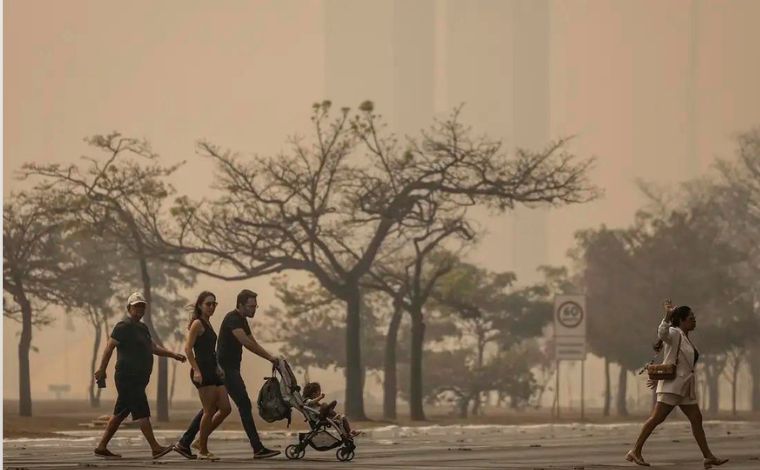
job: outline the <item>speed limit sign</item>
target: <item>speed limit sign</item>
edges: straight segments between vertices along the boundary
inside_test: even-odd
[[[587,318],[585,296],[581,295],[562,295],[555,297],[554,320],[554,325],[556,356],[557,360],[584,360],[586,353],[586,322]]]
[[[559,295],[555,297],[555,307],[554,311],[555,323],[555,336],[585,336],[586,332],[586,325],[585,296],[581,295]]]
[[[584,309],[580,304],[574,301],[566,301],[558,306],[556,313],[557,321],[564,327],[568,329],[572,329],[576,328],[583,323],[584,317]]]

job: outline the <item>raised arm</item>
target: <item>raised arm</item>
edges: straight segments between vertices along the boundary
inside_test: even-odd
[[[673,334],[670,329],[671,327],[671,318],[674,308],[675,308],[669,298],[663,304],[665,312],[665,316],[658,327],[658,338],[667,343],[672,345],[673,338]]]
[[[322,392],[319,396],[305,400],[304,403],[311,406],[319,404],[319,403],[325,396],[324,392],[323,394]]]
[[[267,351],[251,336],[247,335],[245,331],[241,328],[237,328],[231,331],[235,337],[242,345],[255,354],[275,364],[276,358]]]

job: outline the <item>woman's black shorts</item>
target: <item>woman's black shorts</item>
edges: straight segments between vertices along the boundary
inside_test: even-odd
[[[199,364],[201,372],[202,378],[202,383],[197,383],[193,378],[193,372],[191,367],[190,374],[191,381],[196,388],[199,388],[207,386],[219,386],[224,385],[224,381],[220,374],[220,370],[215,366],[213,367],[209,365],[204,366],[203,364]]]

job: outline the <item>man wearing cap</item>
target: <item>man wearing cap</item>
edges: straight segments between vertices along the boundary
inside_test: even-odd
[[[169,357],[182,362],[186,360],[185,356],[174,353],[156,344],[152,339],[148,328],[141,320],[145,313],[147,304],[141,293],[135,292],[129,296],[127,303],[128,317],[116,324],[106,345],[99,369],[95,373],[95,378],[100,381],[105,379],[107,367],[114,349],[118,350],[115,371],[115,383],[118,395],[113,414],[107,425],[100,442],[94,451],[95,455],[107,458],[117,458],[122,457],[109,451],[107,445],[127,415],[131,414],[133,421],[138,421],[141,430],[152,449],[153,459],[160,458],[172,450],[172,446],[162,446],[155,439],[150,420],[150,411],[145,390],[149,381],[153,365],[153,355]]]

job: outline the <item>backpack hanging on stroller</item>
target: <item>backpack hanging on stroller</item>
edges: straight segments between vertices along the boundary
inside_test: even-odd
[[[287,419],[288,428],[291,422],[291,409],[285,401],[282,394],[279,380],[275,377],[273,371],[273,376],[265,378],[265,382],[260,391],[257,402],[260,416],[266,421],[270,423],[284,419]]]
[[[327,416],[317,408],[305,404],[295,377],[288,363],[281,359],[273,369],[273,376],[265,379],[265,383],[259,394],[259,410],[261,417],[269,422],[287,418],[289,425],[291,408],[295,408],[303,415],[310,428],[308,432],[298,433],[299,442],[286,447],[285,454],[288,459],[295,460],[304,458],[307,445],[318,451],[328,451],[337,448],[336,456],[339,461],[349,461],[354,458],[356,446],[352,437],[344,428],[341,421]]]

